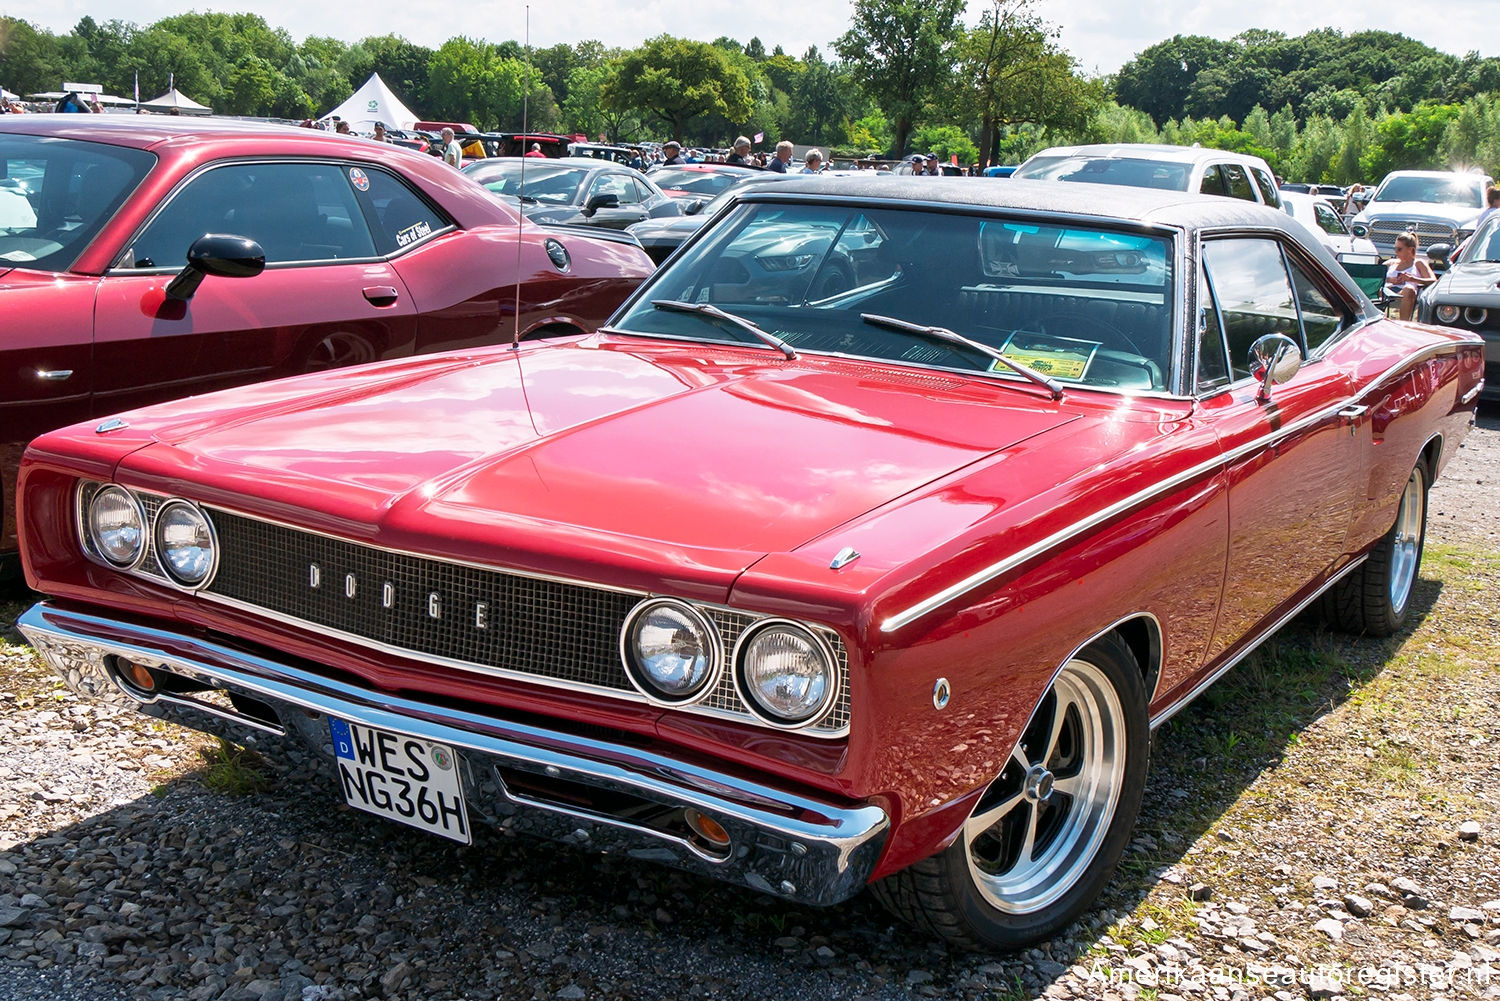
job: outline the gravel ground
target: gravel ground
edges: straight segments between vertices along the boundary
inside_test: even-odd
[[[419,999],[849,998],[1104,999],[1379,997],[1413,1000],[1500,996],[1500,806],[1500,623],[1493,594],[1500,583],[1500,420],[1488,416],[1431,494],[1429,552],[1415,601],[1422,618],[1408,633],[1387,641],[1348,639],[1299,621],[1158,732],[1143,815],[1120,873],[1088,920],[1042,948],[994,958],[954,953],[896,924],[866,896],[831,910],[797,908],[719,884],[489,831],[467,849],[334,806],[336,795],[305,758],[225,758],[206,737],[72,698],[9,631],[0,658],[0,1001]],[[28,599],[16,594],[0,610],[8,623]]]

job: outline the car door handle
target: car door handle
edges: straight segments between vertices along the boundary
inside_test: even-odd
[[[62,369],[56,370],[37,369],[34,376],[39,380],[43,381],[58,382],[68,380],[73,374],[73,370],[66,370]]]
[[[1338,417],[1350,420],[1356,420],[1364,415],[1369,410],[1368,406],[1358,405],[1351,405],[1338,412]]]
[[[399,296],[396,288],[388,286],[372,286],[362,289],[362,293],[367,300],[377,306],[388,306],[394,304]]]

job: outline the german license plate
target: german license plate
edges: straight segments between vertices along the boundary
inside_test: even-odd
[[[330,717],[330,728],[342,792],[349,806],[467,844],[471,841],[456,756],[450,746],[384,731]]]

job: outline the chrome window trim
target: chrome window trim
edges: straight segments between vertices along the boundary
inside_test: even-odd
[[[817,722],[829,713],[840,697],[843,681],[838,659],[824,637],[804,623],[782,617],[768,617],[744,629],[738,638],[732,655],[733,681],[736,693],[752,715],[765,724],[784,731],[799,731]],[[748,692],[741,670],[742,657],[749,637],[774,626],[789,626],[804,632],[810,637],[830,668],[833,682],[818,708],[803,721],[791,722],[777,718],[765,710]]]
[[[1133,508],[1169,492],[1186,483],[1237,461],[1250,453],[1263,449],[1337,415],[1340,410],[1369,396],[1402,370],[1431,356],[1458,353],[1461,344],[1432,344],[1412,353],[1376,377],[1362,390],[1282,428],[1201,463],[1078,521],[945,589],[885,619],[880,626],[880,633],[893,632],[963,595],[984,585],[1041,554],[1058,547]]]
[[[121,263],[143,234],[169,205],[192,183],[209,171],[226,167],[259,164],[323,164],[333,166],[344,172],[347,184],[347,167],[356,165],[362,169],[378,169],[394,176],[448,223],[422,239],[387,255],[378,254],[368,257],[332,258],[301,261],[267,262],[265,270],[388,262],[403,256],[415,247],[425,245],[433,238],[459,228],[448,213],[437,208],[398,174],[376,164],[342,159],[325,155],[307,156],[273,155],[229,157],[211,161],[195,168],[179,180],[121,245],[120,249],[105,270],[107,276],[141,275],[146,276],[176,274],[182,271],[184,265],[144,268],[126,267]],[[359,216],[371,238],[372,246],[377,242],[362,209]]]
[[[726,661],[723,639],[714,623],[696,607],[684,600],[667,597],[647,598],[630,610],[621,626],[618,641],[618,650],[627,678],[648,703],[665,708],[680,709],[699,703],[710,695],[717,687],[722,676]],[[651,608],[669,606],[685,613],[697,622],[709,639],[710,670],[705,680],[686,698],[674,700],[655,693],[647,683],[636,678],[637,664],[629,639],[634,623]]]
[[[320,636],[333,637],[362,648],[406,659],[504,680],[650,705],[638,692],[496,668],[410,650],[199,589],[191,591],[175,583],[163,571],[161,577],[137,568],[122,572],[222,606],[248,613],[263,620],[290,626]],[[201,504],[211,523],[214,510],[343,543],[365,546],[396,555],[437,561],[484,571],[650,599],[670,596],[572,578],[521,570],[497,564],[439,556],[343,537],[219,504]],[[742,713],[696,704],[671,704],[672,709],[741,724],[758,725],[762,722],[748,708]],[[796,734],[822,740],[844,739],[852,727],[816,728],[836,703],[831,701],[823,714],[795,728]],[[717,609],[757,620],[780,617],[728,605],[677,598],[696,610]],[[832,649],[824,634],[839,632],[827,624],[789,620],[803,627]],[[175,499],[155,491],[90,480],[80,482],[79,491],[89,484],[120,486],[128,492]],[[831,659],[842,686],[844,672],[836,655]],[[118,570],[94,555],[92,560]],[[716,686],[706,688],[706,698]]]

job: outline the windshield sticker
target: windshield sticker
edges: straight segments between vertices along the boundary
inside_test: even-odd
[[[366,174],[362,169],[356,167],[349,170],[349,177],[354,187],[361,192],[369,191],[369,180]]]
[[[1045,376],[1072,381],[1082,381],[1101,343],[1016,330],[1000,349],[1005,356]],[[995,361],[990,367],[990,371],[1009,371],[1001,362]]]
[[[430,223],[426,221],[420,221],[399,231],[396,235],[396,240],[398,247],[404,247],[429,235],[432,231]]]

